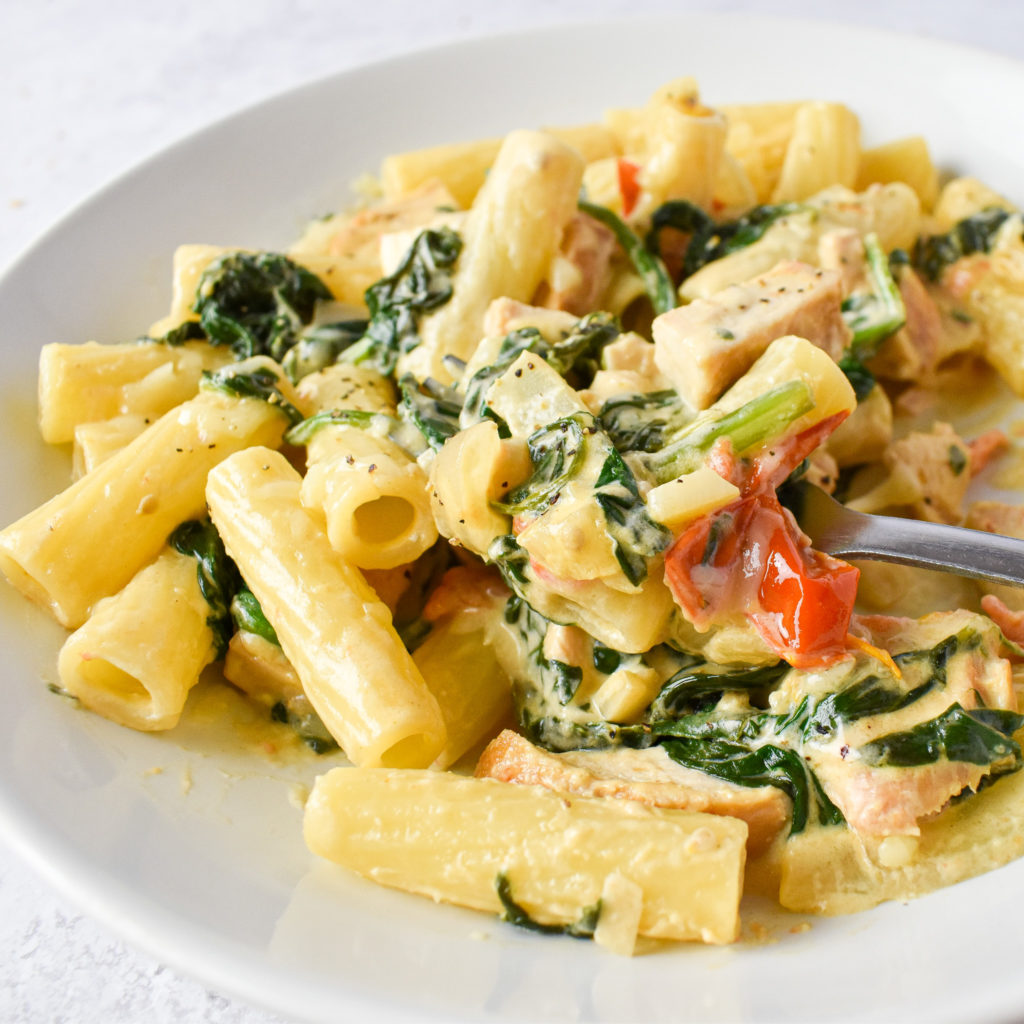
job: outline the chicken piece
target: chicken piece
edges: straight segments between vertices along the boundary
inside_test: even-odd
[[[448,190],[438,181],[431,181],[401,199],[375,203],[349,217],[332,218],[312,223],[301,238],[290,250],[290,254],[322,275],[339,300],[362,305],[365,290],[383,276],[384,272],[381,262],[380,241],[385,234],[418,229],[430,224],[442,210],[457,210],[457,205]]]
[[[850,827],[859,832],[879,836],[920,834],[919,820],[941,811],[951,799],[966,789],[976,789],[989,768],[968,763],[947,761],[913,768],[877,768],[845,763],[836,759],[828,764],[815,759],[813,767],[831,799],[842,811]]]
[[[906,313],[906,321],[903,327],[884,341],[878,353],[869,363],[869,367],[876,376],[889,380],[919,381],[933,375],[941,354],[954,346],[943,344],[944,320],[935,299],[919,276],[910,267],[904,267],[899,276],[899,289]]]
[[[543,656],[549,660],[556,660],[572,666],[583,666],[593,658],[593,644],[586,632],[576,626],[551,623],[548,627],[543,640]]]
[[[962,650],[947,671],[945,687],[940,691],[946,697],[930,710],[936,715],[955,700],[966,708],[981,706],[1017,711],[1017,706],[1009,663],[1002,656],[1005,652],[1000,636],[986,617],[964,609],[942,612],[934,612],[917,619],[904,616],[880,615],[855,615],[852,628],[867,635],[873,644],[893,653],[929,648],[965,629],[978,633],[983,639],[983,647]]]
[[[893,427],[893,407],[883,387],[876,385],[865,398],[861,399],[851,413],[827,439],[825,448],[835,459],[840,468],[864,464],[881,458],[888,444],[892,441]]]
[[[1024,540],[1024,507],[997,501],[976,501],[969,506],[964,525],[970,528]],[[982,599],[982,608],[1003,629],[1003,633],[1019,644],[1024,638],[1024,620],[1011,620],[1002,615],[1003,608],[1015,615],[1024,612],[1024,590],[1010,585],[988,584],[984,588],[987,592]],[[998,605],[987,604],[992,596],[998,600]]]
[[[654,345],[635,332],[626,332],[605,347],[602,354],[604,368],[609,371],[626,370],[634,371],[645,380],[643,391],[650,391],[669,388],[670,384],[657,368]]]
[[[956,704],[968,711],[979,707],[1017,711],[1011,663],[999,654],[1005,649],[998,632],[986,618],[965,610],[926,616],[919,620],[890,616],[859,616],[854,628],[867,631],[872,641],[895,653],[930,648],[944,638],[951,637],[963,630],[975,630],[983,642],[958,645],[944,662],[945,685],[938,686],[903,707],[877,715],[863,717],[845,724],[842,747],[808,748],[810,763],[830,798],[841,809],[852,829],[871,835],[918,835],[920,821],[940,812],[951,799],[967,789],[975,790],[992,769],[990,765],[946,760],[910,767],[866,764],[855,753],[867,743],[935,719]]]
[[[671,385],[658,368],[655,359],[655,345],[633,332],[626,332],[604,348],[602,355],[603,368],[597,371],[589,388],[579,393],[590,409],[596,413],[605,402],[614,397],[629,394],[639,394],[670,389]]]
[[[1009,642],[1024,649],[1024,610],[1011,608],[1005,601],[995,594],[984,594],[980,602],[982,609],[996,624]]]
[[[508,589],[494,567],[472,564],[454,566],[446,570],[440,582],[431,593],[423,609],[423,618],[428,622],[434,623],[454,614],[485,611],[505,602],[509,595]]]
[[[709,407],[722,392],[742,376],[775,339],[789,334],[805,338],[838,360],[850,339],[850,332],[841,314],[842,278],[837,271],[820,269],[798,261],[786,260],[759,277],[726,288],[707,299],[699,299],[658,316],[653,323],[656,364],[686,401],[699,410]]]
[[[483,328],[485,337],[503,338],[514,331],[529,327],[536,327],[547,340],[552,342],[566,336],[574,327],[578,318],[567,312],[528,304],[505,296],[491,300],[484,317]]]
[[[332,234],[329,248],[332,255],[343,255],[352,253],[364,246],[372,248],[376,246],[382,234],[413,228],[428,222],[440,211],[458,209],[458,205],[448,190],[438,181],[431,181],[412,193],[402,198],[369,206],[341,224]]]
[[[297,674],[279,646],[254,633],[239,629],[231,638],[224,664],[224,677],[239,689],[269,706],[281,701],[287,702],[303,696],[304,692]]]
[[[839,468],[836,459],[829,453],[823,449],[817,449],[807,458],[807,467],[803,479],[825,491],[830,494],[834,493],[839,480]]]
[[[842,287],[844,296],[867,287],[866,274],[866,256],[864,242],[859,232],[851,227],[843,227],[824,233],[818,240],[818,265],[823,268],[836,271],[842,279]]]
[[[590,216],[577,211],[567,224],[559,251],[554,258],[548,277],[541,285],[533,300],[544,308],[568,311],[579,318],[600,307],[605,292],[611,280],[611,263],[618,243],[612,231]]]
[[[937,422],[929,433],[913,432],[890,445],[882,458],[889,476],[866,493],[848,502],[847,506],[857,511],[874,512],[889,508],[908,508],[913,516],[929,521],[951,524],[960,522],[963,516],[962,504],[971,478],[969,448],[948,423]]]
[[[748,852],[752,857],[766,850],[790,820],[790,800],[780,789],[769,786],[751,788],[732,784],[675,763],[659,746],[641,750],[622,748],[593,751],[574,751],[556,754],[541,749],[510,730],[505,730],[484,749],[476,768],[476,777],[488,777],[511,783],[543,786],[554,791],[592,797],[630,799],[652,806],[686,809],[740,818],[748,823]]]
[[[973,502],[970,507],[964,523],[970,528],[1017,538],[1024,538],[1024,507],[999,501],[990,500]]]
[[[919,835],[919,821],[940,812],[950,800],[965,790],[976,790],[991,770],[990,766],[960,761],[944,761],[913,767],[870,766],[829,754],[811,757],[811,764],[830,797],[842,811],[851,827],[858,831],[874,835]],[[1007,660],[973,652],[949,661],[947,686],[937,693],[936,701],[925,699],[927,710],[904,709],[904,714],[937,715],[955,702],[968,710],[979,706],[1017,710],[1011,668]],[[909,727],[914,722],[904,721],[871,730],[871,720],[867,718],[852,728],[849,735],[850,746],[857,746],[859,740]],[[884,719],[897,719],[902,712],[897,712]]]

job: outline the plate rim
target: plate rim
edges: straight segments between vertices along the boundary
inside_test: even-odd
[[[0,776],[0,827],[13,850],[39,875],[83,911],[137,948],[210,987],[277,1013],[294,1012],[294,1004],[284,1006],[271,997],[272,982],[263,977],[248,952],[235,950],[219,968],[183,954],[181,941],[203,931],[193,924],[183,925],[169,910],[154,903],[140,922],[108,903],[109,893],[116,892],[119,900],[139,901],[140,897],[132,888],[88,862],[84,873],[91,880],[83,886],[81,865],[74,862],[73,850],[62,849],[52,833],[18,812],[9,789],[10,780]],[[90,211],[122,190],[127,183],[154,172],[174,153],[202,145],[205,139],[247,119],[259,118],[268,107],[296,105],[306,93],[344,89],[347,81],[419,60],[436,61],[464,50],[503,44],[522,46],[537,37],[579,32],[610,32],[618,26],[646,24],[730,24],[736,13],[702,11],[683,15],[652,13],[630,18],[604,17],[505,31],[501,30],[420,46],[334,71],[288,87],[218,117],[150,152],[68,207],[0,270],[0,293],[26,267]],[[952,55],[972,54],[977,58],[999,61],[1024,80],[1024,63],[981,47],[906,32],[849,23],[839,19],[744,13],[744,19],[780,28],[786,25],[828,34],[841,30],[855,33],[863,40],[904,38],[917,49],[924,48]],[[371,1003],[352,1008],[393,1015],[385,1019],[425,1020],[421,1014],[406,1018],[400,1006]],[[146,923],[163,918],[160,934],[149,934]],[[250,983],[241,987],[235,982],[244,974]],[[1024,993],[1023,982],[1019,983],[1016,994]],[[254,1004],[253,991],[262,991]],[[360,997],[345,996],[355,1004]]]

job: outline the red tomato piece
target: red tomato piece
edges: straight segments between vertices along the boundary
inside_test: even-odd
[[[860,571],[850,564],[797,544],[780,508],[776,511],[765,505],[761,514],[777,520],[779,524],[771,532],[757,595],[757,609],[750,612],[750,619],[768,644],[787,662],[799,668],[825,667],[844,654]]]
[[[619,158],[617,162],[618,185],[622,201],[623,216],[628,217],[636,206],[641,190],[638,177],[641,166],[624,158]]]

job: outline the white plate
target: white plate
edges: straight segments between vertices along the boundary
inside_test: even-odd
[[[888,905],[858,917],[815,921],[808,931],[776,930],[770,942],[719,949],[681,947],[626,961],[611,957],[589,943],[533,937],[479,915],[373,887],[312,860],[303,847],[291,785],[313,767],[285,771],[196,739],[136,735],[77,710],[47,692],[61,631],[0,586],[0,638],[6,666],[4,714],[0,716],[0,813],[10,838],[68,895],[130,939],[185,972],[295,1018],[401,1020],[687,1021],[1010,1020],[1024,1003],[1024,978],[1019,971],[1019,902],[1024,896],[1024,861],[907,905]],[[709,103],[804,97],[846,100],[861,114],[869,142],[922,132],[943,168],[974,172],[1020,201],[1024,139],[1009,111],[1024,107],[1024,69],[1002,58],[907,37],[755,17],[691,16],[677,20],[641,20],[490,39],[418,54],[335,77],[272,100],[196,135],[103,190],[34,247],[0,283],[3,373],[0,379],[0,521],[9,522],[63,485],[67,457],[44,449],[34,431],[34,377],[38,348],[47,341],[124,340],[137,336],[169,303],[170,254],[179,243],[196,241],[270,248],[290,242],[307,219],[345,204],[350,181],[394,150],[503,132],[511,128],[591,121],[607,106],[640,104],[662,81],[694,73]]]

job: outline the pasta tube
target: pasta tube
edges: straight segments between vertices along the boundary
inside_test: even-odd
[[[515,131],[506,137],[485,185],[478,196],[466,221],[463,249],[452,280],[452,297],[446,304],[423,318],[420,324],[421,343],[405,358],[400,368],[422,380],[430,376],[446,384],[454,379],[443,358],[450,354],[466,362],[483,337],[483,319],[491,300],[503,296],[529,302],[558,250],[565,225],[575,213],[584,164],[578,152],[552,136],[539,132]]]
[[[59,655],[58,670],[62,686],[89,709],[121,725],[146,731],[170,729],[178,722],[187,697],[203,669],[216,658],[215,638],[209,624],[210,608],[200,589],[196,559],[168,547],[155,561],[138,572],[120,593],[99,601],[87,621],[67,639]]]
[[[767,203],[773,194],[793,131],[795,115],[802,103],[798,101],[731,105],[725,105],[719,108],[728,123],[726,146],[728,154],[739,163],[754,188],[757,203]]]
[[[53,444],[71,442],[77,425],[107,420],[129,413],[156,418],[195,395],[202,372],[225,365],[232,357],[230,351],[203,343],[190,343],[180,346],[146,342],[111,345],[88,342],[76,345],[54,343],[44,346],[40,355],[38,393],[40,430],[44,441]]]
[[[495,138],[459,143],[447,144],[390,155],[382,162],[381,181],[386,198],[396,199],[432,181],[442,181],[462,207],[469,208],[484,183],[502,145],[502,139]],[[585,161],[589,162],[616,155],[619,149],[615,136],[607,126],[600,124],[584,124],[560,128],[548,128],[546,132],[578,150]]]
[[[278,446],[289,423],[282,406],[256,397],[238,397],[212,388],[165,414],[135,440],[41,506],[0,532],[0,569],[21,593],[50,610],[63,625],[74,629],[84,622],[97,601],[120,591],[143,565],[155,558],[176,526],[203,513],[206,478],[210,469],[233,452],[252,444]],[[272,376],[285,390],[289,387],[268,358],[259,357],[236,364],[227,379],[242,379],[258,371]]]
[[[860,912],[887,900],[905,900],[960,882],[1019,858],[1024,852],[1024,829],[1021,824],[1024,805],[1024,775],[1019,773],[1002,778],[999,784],[943,811],[938,817],[921,823],[919,836],[868,836],[850,829],[815,829],[790,838],[784,848],[781,861],[780,903],[789,910],[830,915]]]
[[[436,696],[445,719],[447,741],[433,768],[448,768],[469,752],[491,738],[513,715],[510,680],[502,669],[493,649],[487,642],[486,628],[467,629],[457,616],[455,624],[438,623],[414,653],[414,660],[432,693]]]
[[[168,315],[150,326],[149,335],[159,337],[187,321],[199,319],[192,308],[202,274],[213,261],[235,250],[207,244],[185,244],[177,247],[173,255],[172,286],[172,301]]]
[[[600,899],[609,875],[621,874],[641,889],[643,900],[638,923],[639,933],[660,938],[726,943],[738,937],[738,908],[745,862],[746,824],[738,819],[644,806],[632,801],[577,798],[545,789],[440,773],[376,771],[337,768],[318,778],[305,809],[305,841],[315,853],[382,884],[493,913],[502,911],[495,880],[505,877],[515,901],[541,923],[572,924]]]
[[[280,454],[254,446],[229,458],[210,473],[206,492],[210,515],[227,549],[276,632],[284,652],[300,678],[306,694],[326,726],[355,765],[421,767],[431,764],[445,743],[445,730],[440,710],[392,626],[390,613],[355,568],[333,551],[324,531],[300,502],[301,477]]]
[[[127,414],[107,420],[81,424],[75,428],[74,434],[72,478],[77,479],[94,469],[112,455],[121,450],[141,434],[151,424],[147,417],[137,414]]]
[[[872,183],[904,182],[913,188],[924,208],[929,209],[935,204],[939,193],[939,173],[932,160],[926,140],[919,135],[896,140],[862,151],[856,186],[857,191],[863,191]]]
[[[646,201],[640,204],[647,213],[669,199],[685,198],[706,209],[710,208],[724,152],[727,128],[723,115],[700,104],[696,84],[692,79],[681,79],[657,91],[644,111],[644,130],[645,156],[641,179]]]
[[[493,503],[512,486],[528,477],[532,467],[526,441],[500,437],[497,425],[493,420],[484,420],[450,437],[438,453],[430,469],[430,497],[433,516],[441,533],[474,553],[485,556],[493,539],[511,532],[511,518],[495,509]]]
[[[858,117],[847,107],[838,103],[812,101],[801,105],[795,113],[793,128],[773,197],[774,202],[806,199],[834,183],[852,188],[856,183],[860,160],[860,126]]]
[[[301,489],[302,504],[325,517],[327,535],[333,548],[361,569],[388,569],[414,561],[437,540],[438,532],[430,508],[426,474],[420,466],[386,436],[385,430],[372,423],[331,422],[332,410],[394,413],[394,404],[380,383],[385,381],[374,370],[340,364],[316,375],[325,379],[309,390],[317,414],[329,417],[310,439],[307,450],[307,471]]]

